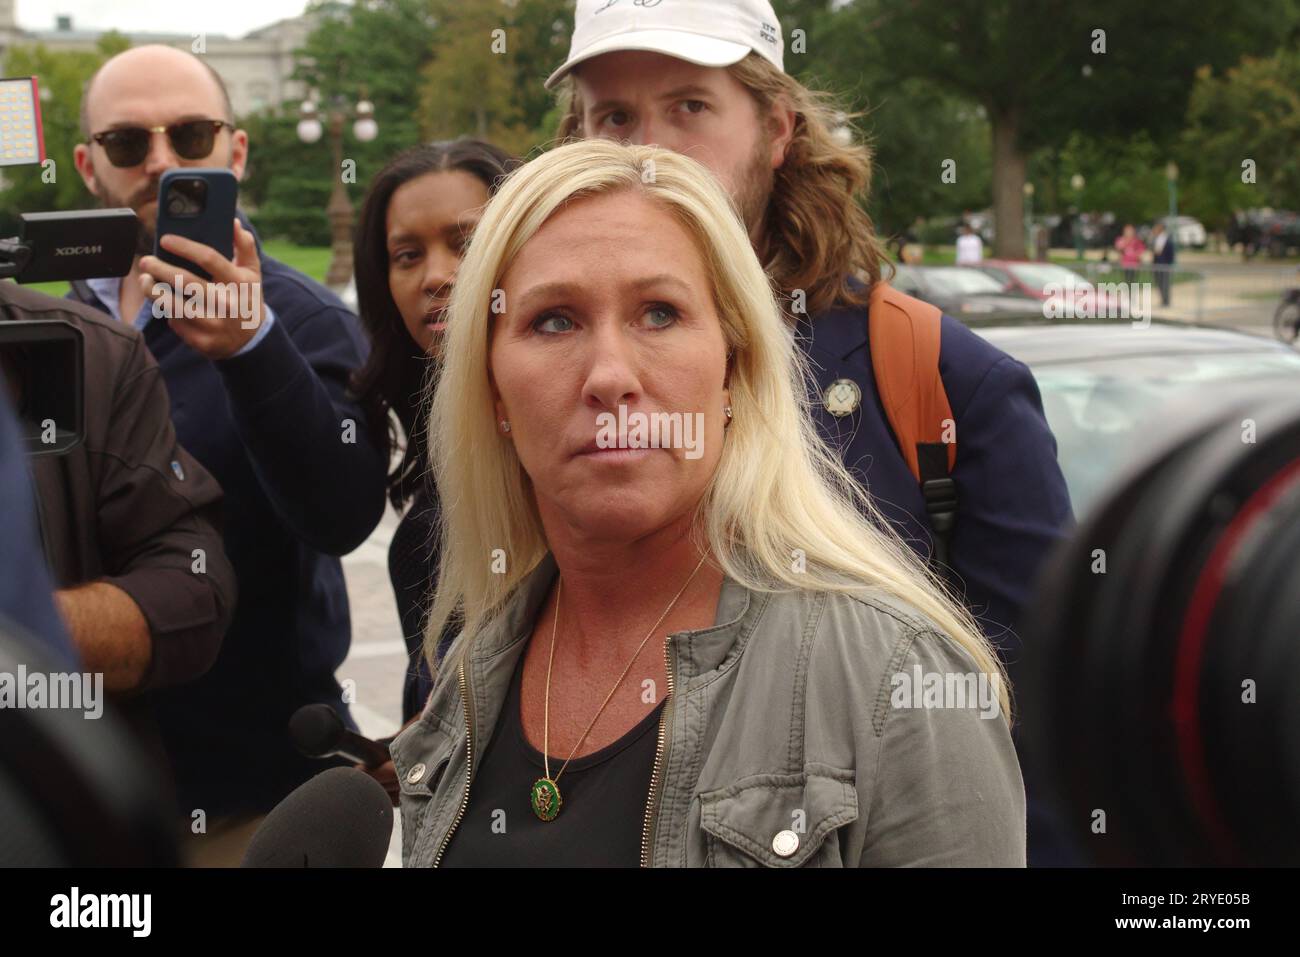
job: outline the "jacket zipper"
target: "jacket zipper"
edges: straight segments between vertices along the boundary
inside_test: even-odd
[[[437,867],[455,830],[463,816],[468,804],[473,765],[473,718],[463,657],[458,668],[458,680],[466,718],[466,737],[467,749],[465,786],[463,796],[455,817],[440,845],[432,866]]]
[[[666,742],[667,723],[673,702],[674,688],[674,679],[668,641],[664,641],[664,653],[667,681],[666,701],[659,720],[655,757],[644,819],[641,852],[641,867],[647,868],[651,866],[652,822],[657,811],[660,794],[660,778]]]

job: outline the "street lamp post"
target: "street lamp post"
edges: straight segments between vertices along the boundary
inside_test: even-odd
[[[1170,223],[1169,228],[1172,232],[1175,225],[1177,216],[1177,181],[1179,173],[1179,168],[1175,162],[1171,161],[1166,166],[1166,175],[1169,193],[1169,213]]]
[[[1084,176],[1078,172],[1071,176],[1070,184],[1075,194],[1075,217],[1072,227],[1072,237],[1075,247],[1077,261],[1083,261],[1084,254],[1082,193],[1086,184]]]
[[[357,140],[364,142],[372,141],[378,133],[373,104],[363,98],[349,111],[345,97],[337,96],[331,102],[331,107],[325,114],[329,132],[333,167],[333,184],[326,210],[331,229],[331,257],[325,280],[326,285],[337,289],[347,284],[352,274],[353,252],[352,247],[353,207],[344,185],[342,176],[344,128],[348,117],[354,117],[353,134]],[[314,143],[320,139],[325,128],[320,119],[320,112],[315,101],[307,100],[301,106],[302,117],[297,126],[298,138],[305,143]]]
[[[1033,212],[1033,199],[1035,188],[1033,183],[1028,181],[1024,184],[1023,191],[1026,202],[1025,226],[1027,242],[1027,249],[1026,258],[1033,258],[1034,243]]]

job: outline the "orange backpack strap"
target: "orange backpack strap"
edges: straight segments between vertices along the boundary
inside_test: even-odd
[[[957,451],[955,421],[939,370],[941,338],[941,314],[939,308],[897,291],[881,280],[874,284],[869,297],[868,331],[876,385],[888,420],[910,471],[921,487],[935,537],[935,558],[946,565],[948,556],[948,541],[956,514],[957,504],[955,484],[949,475],[955,465]]]

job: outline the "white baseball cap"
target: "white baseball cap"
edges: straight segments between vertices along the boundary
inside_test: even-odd
[[[578,0],[570,51],[566,62],[547,79],[545,86],[549,90],[580,63],[609,52],[631,50],[657,52],[703,66],[724,67],[737,63],[753,50],[783,71],[783,39],[780,24],[769,0]]]

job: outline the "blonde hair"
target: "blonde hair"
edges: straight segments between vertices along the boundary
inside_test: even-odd
[[[793,111],[796,121],[783,165],[774,172],[773,188],[757,253],[759,260],[785,298],[803,289],[808,313],[814,316],[836,304],[866,306],[871,284],[882,278],[882,269],[891,268],[870,217],[861,204],[869,194],[873,171],[871,147],[860,141],[842,142],[836,129],[847,128],[855,114],[839,109],[830,94],[810,89],[754,52],[737,63],[725,69],[751,93],[760,119],[768,115],[773,104],[780,102]],[[558,90],[561,118],[557,136],[562,139],[582,137],[583,104],[571,74],[563,80]]]
[[[703,255],[732,364],[729,386],[733,414],[717,469],[698,505],[692,526],[698,543],[732,579],[753,590],[851,591],[873,583],[925,615],[969,653],[980,670],[1000,679],[1003,714],[1011,717],[1005,677],[995,654],[965,611],[884,520],[868,496],[817,433],[807,403],[805,363],[730,200],[703,165],[667,150],[591,140],[560,147],[526,164],[509,177],[486,208],[459,271],[452,296],[444,352],[431,406],[429,443],[442,502],[442,545],[438,582],[424,643],[431,660],[445,624],[459,612],[464,627],[451,656],[465,653],[470,637],[494,616],[549,550],[528,479],[512,446],[497,430],[488,358],[494,292],[520,250],[558,209],[577,199],[633,189],[675,217],[692,236]],[[490,554],[499,547],[509,557],[504,575],[492,572]],[[802,551],[805,568],[796,572],[791,558]]]

